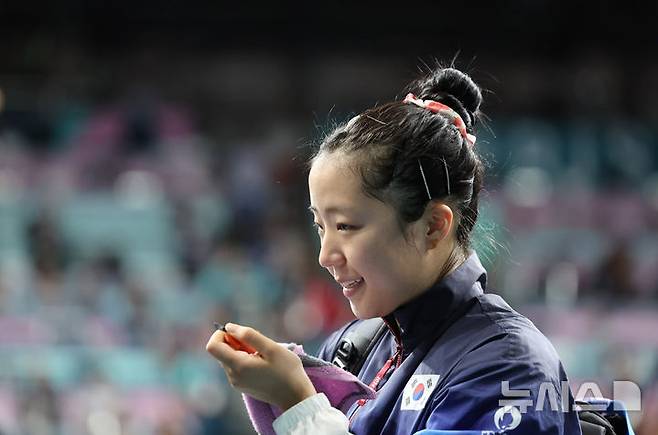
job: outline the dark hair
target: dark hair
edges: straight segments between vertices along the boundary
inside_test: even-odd
[[[371,108],[337,128],[324,139],[313,157],[311,163],[321,154],[339,151],[356,156],[353,167],[361,177],[365,194],[390,204],[396,211],[402,228],[421,217],[430,199],[421,172],[421,164],[432,200],[439,200],[449,205],[457,215],[458,225],[456,232],[457,241],[462,248],[467,249],[470,244],[470,235],[478,216],[478,198],[482,185],[484,166],[478,152],[461,134],[449,114],[437,114],[413,104],[404,103],[400,100]],[[466,132],[473,134],[482,99],[481,91],[468,75],[454,68],[439,68],[411,84],[408,88],[418,99],[440,101],[459,114],[466,126]]]

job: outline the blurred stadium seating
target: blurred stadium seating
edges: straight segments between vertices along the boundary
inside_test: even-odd
[[[348,306],[316,263],[317,244],[306,209],[305,159],[309,147],[334,120],[342,121],[371,104],[399,95],[419,58],[430,53],[449,59],[458,47],[483,47],[473,75],[499,96],[485,95],[491,131],[484,129],[477,141],[491,165],[474,244],[490,272],[490,289],[501,294],[554,341],[575,386],[592,379],[609,388],[613,379],[632,380],[643,389],[643,411],[630,414],[639,435],[658,434],[658,213],[658,58],[655,51],[626,53],[609,41],[586,40],[557,62],[551,61],[563,39],[555,32],[540,32],[547,47],[534,58],[516,55],[504,34],[483,42],[484,30],[467,39],[448,38],[444,48],[434,47],[420,30],[403,38],[355,33],[311,41],[312,47],[290,48],[290,33],[276,34],[264,49],[226,38],[242,28],[225,15],[219,20],[228,30],[201,18],[215,9],[153,12],[154,35],[142,35],[152,9],[135,5],[136,22],[131,22],[123,36],[84,27],[86,12],[98,23],[103,12],[118,19],[120,9],[92,11],[71,0],[69,15],[57,9],[41,31],[23,33],[5,16],[0,23],[12,37],[0,49],[4,62],[0,70],[0,435],[154,435],[251,433],[239,395],[228,389],[222,370],[203,350],[214,321],[235,321],[255,326],[280,341],[298,341],[314,352],[327,334],[351,318]],[[545,30],[542,5],[516,5]],[[200,20],[197,34],[187,24],[178,32],[170,29],[174,15]],[[285,12],[261,10],[255,22],[265,22],[268,14],[289,24]],[[531,49],[532,25],[517,40],[521,49]],[[24,19],[35,18],[29,10],[15,5],[13,12]],[[639,76],[622,73],[635,65],[642,60]],[[253,30],[265,42],[270,36],[266,28]],[[70,19],[73,31],[61,33],[61,23]],[[388,51],[379,48],[379,37],[391,44]],[[207,45],[206,37],[216,37],[219,48]],[[368,48],[354,49],[354,40],[363,40]],[[570,20],[570,10],[560,10],[559,18]],[[635,33],[652,26],[628,25]],[[474,22],[489,20],[484,10]]]

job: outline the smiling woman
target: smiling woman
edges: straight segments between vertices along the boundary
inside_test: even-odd
[[[581,434],[563,366],[551,344],[530,321],[513,310],[498,296],[485,292],[487,274],[470,245],[470,235],[478,216],[478,200],[483,178],[483,166],[476,148],[475,126],[483,97],[477,85],[465,74],[453,68],[439,68],[412,84],[407,97],[365,111],[326,137],[311,160],[308,180],[310,207],[321,243],[318,261],[340,285],[357,319],[329,337],[318,356],[331,362],[344,337],[358,330],[364,319],[381,317],[387,329],[373,344],[358,377],[378,392],[375,399],[357,401],[345,414],[331,406],[323,393],[317,393],[296,355],[256,331],[236,325],[225,325],[228,333],[257,350],[250,354],[234,350],[225,343],[225,332],[215,332],[206,349],[221,362],[232,385],[243,392],[280,408],[284,413],[272,424],[278,434],[409,434],[427,430],[513,431],[520,434]],[[521,405],[505,395],[510,388],[531,393]],[[540,397],[546,383],[555,387],[556,401]]]

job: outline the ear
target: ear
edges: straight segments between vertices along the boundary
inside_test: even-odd
[[[441,241],[445,240],[451,232],[454,220],[454,216],[451,208],[446,204],[438,202],[429,203],[424,217],[426,232],[424,236],[426,241],[426,245],[429,250],[437,247]]]

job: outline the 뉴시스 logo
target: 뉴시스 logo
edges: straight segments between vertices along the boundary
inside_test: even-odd
[[[560,391],[550,382],[544,382],[540,384],[535,401],[531,396],[531,391],[527,389],[511,389],[508,381],[501,381],[501,393],[506,399],[499,400],[499,407],[515,407],[522,414],[526,413],[528,409],[534,406],[535,411],[545,411],[548,404],[549,410],[567,412],[571,410],[580,409],[602,411],[606,409],[606,405],[600,403],[585,405],[575,403],[569,409],[569,392],[570,384],[566,381],[561,382]],[[614,381],[612,392],[613,410],[641,411],[641,391],[638,385],[631,381]],[[603,398],[602,390],[596,382],[585,382],[580,384],[574,395],[575,402],[582,402],[589,398]]]

